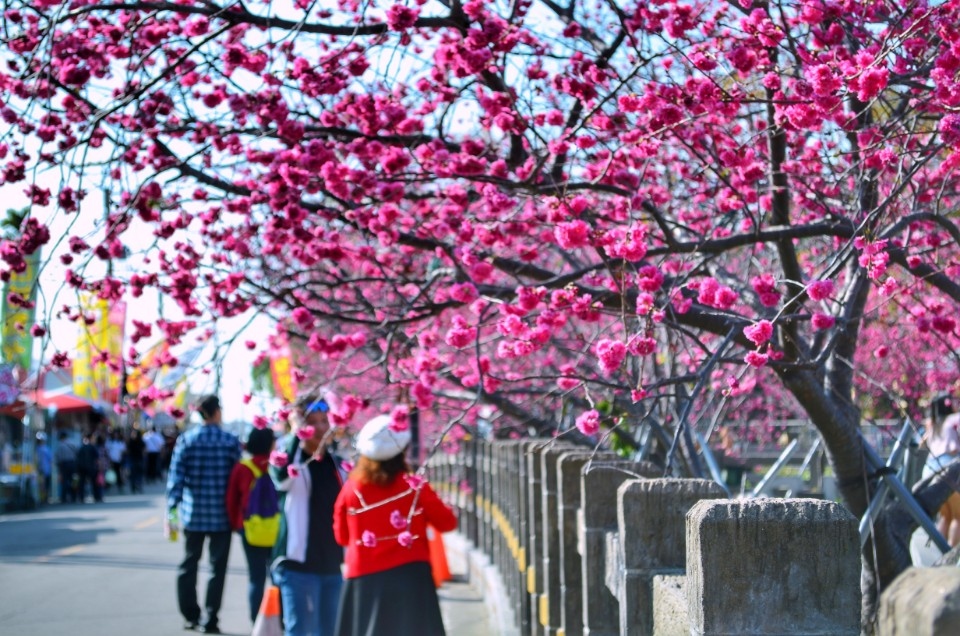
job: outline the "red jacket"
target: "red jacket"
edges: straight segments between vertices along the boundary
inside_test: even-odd
[[[457,520],[454,514],[438,497],[428,484],[424,482],[416,499],[416,507],[409,528],[403,525],[413,506],[415,491],[401,475],[386,487],[370,484],[361,484],[351,478],[344,485],[335,504],[333,526],[335,537],[338,543],[346,548],[345,563],[345,578],[354,578],[387,570],[412,562],[429,562],[429,552],[426,529],[428,523],[441,533],[456,529]],[[404,546],[401,542],[410,538],[409,546]],[[409,535],[401,537],[407,531]]]
[[[234,466],[230,476],[226,493],[226,505],[228,516],[232,529],[239,531],[243,529],[243,514],[248,502],[254,479],[253,472],[242,463],[238,462]],[[263,473],[267,472],[269,460],[269,454],[249,457],[253,462]]]

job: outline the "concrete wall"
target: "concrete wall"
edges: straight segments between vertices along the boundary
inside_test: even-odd
[[[462,534],[468,538],[474,554],[471,574],[502,609],[495,611],[500,633],[546,636],[682,634],[859,634],[859,544],[856,520],[837,504],[815,500],[727,500],[718,484],[700,480],[662,479],[654,466],[626,462],[615,456],[551,440],[495,441],[476,440],[464,444],[456,455],[431,460],[430,477],[438,492],[459,511]],[[918,607],[902,600],[887,603],[891,625],[918,625],[907,613]]]

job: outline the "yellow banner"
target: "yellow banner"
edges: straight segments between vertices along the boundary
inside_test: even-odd
[[[288,350],[270,355],[270,366],[275,392],[276,394],[288,403],[293,403],[296,398],[296,388],[294,379],[292,373],[292,360]]]
[[[111,303],[92,294],[82,294],[81,299],[81,308],[85,319],[80,331],[76,357],[74,359],[74,392],[77,396],[114,402],[118,401],[122,370],[122,350],[125,316],[125,303],[119,302]]]
[[[145,352],[140,359],[139,364],[128,370],[126,385],[126,390],[129,395],[136,395],[150,386],[154,383],[159,372],[157,361],[159,357],[169,349],[169,345],[166,340],[160,341]]]
[[[297,387],[296,380],[293,375],[293,359],[285,331],[281,329],[278,334],[271,338],[272,349],[269,355],[271,376],[274,388],[274,393],[288,403],[294,403],[297,396]]]
[[[12,273],[10,279],[4,287],[2,306],[2,317],[0,317],[0,332],[2,332],[2,341],[0,345],[3,361],[17,365],[28,371],[32,365],[33,339],[30,331],[35,318],[35,308],[11,304],[8,299],[11,293],[16,293],[32,305],[37,296],[36,283],[40,260],[40,251],[38,250],[25,258],[26,268],[23,273]]]

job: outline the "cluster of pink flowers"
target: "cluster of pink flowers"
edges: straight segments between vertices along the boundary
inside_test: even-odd
[[[619,369],[627,353],[627,349],[622,341],[604,338],[597,341],[594,347],[594,351],[597,356],[601,370],[607,375],[611,375]]]

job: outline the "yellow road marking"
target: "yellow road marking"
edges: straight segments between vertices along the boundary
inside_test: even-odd
[[[144,529],[153,525],[159,522],[159,517],[154,516],[138,523],[134,527],[134,529],[139,530]]]
[[[74,545],[54,551],[49,554],[38,557],[32,562],[37,563],[45,563],[50,562],[52,558],[56,557],[69,556],[81,552],[86,547],[82,545]]]
[[[51,556],[69,556],[81,552],[86,547],[82,545],[76,545],[74,546],[70,546],[53,552]]]

